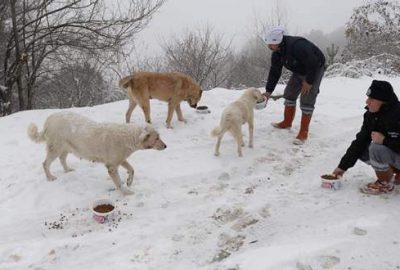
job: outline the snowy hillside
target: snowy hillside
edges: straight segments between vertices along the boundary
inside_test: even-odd
[[[135,170],[133,189],[135,194],[127,197],[115,190],[104,166],[69,156],[68,161],[75,171],[65,174],[60,163],[55,161],[50,171],[59,178],[53,182],[47,181],[41,166],[45,156],[45,145],[32,143],[26,135],[26,127],[34,121],[41,129],[46,117],[57,110],[24,111],[0,119],[0,204],[0,269],[94,269],[98,270],[125,269],[189,270],[194,269],[227,270],[311,270],[324,269],[379,270],[400,269],[400,202],[399,187],[393,194],[382,196],[368,196],[358,192],[359,185],[375,180],[373,170],[360,162],[346,173],[342,189],[336,192],[320,188],[320,175],[332,172],[360,127],[366,99],[365,92],[373,79],[365,77],[360,79],[340,78],[328,78],[323,80],[310,130],[309,141],[303,146],[292,145],[292,141],[297,134],[301,112],[298,110],[292,130],[276,130],[269,123],[282,120],[283,100],[270,101],[266,109],[255,112],[255,149],[244,148],[243,158],[237,157],[235,141],[228,134],[222,141],[220,158],[214,156],[215,139],[209,133],[218,123],[223,108],[240,96],[242,92],[217,88],[204,93],[200,104],[209,106],[211,114],[198,114],[186,104],[182,104],[182,111],[189,123],[184,124],[173,119],[174,130],[166,129],[165,124],[167,105],[156,100],[151,101],[151,113],[153,124],[168,147],[165,151],[136,151],[129,159]],[[99,106],[69,109],[97,121],[123,122],[128,104],[127,100]],[[109,197],[116,202],[117,214],[114,221],[104,224],[95,223],[88,206],[97,197]],[[133,114],[133,122],[142,123],[144,118],[138,107]],[[381,78],[390,81],[400,97],[400,79]],[[124,180],[128,177],[122,167],[119,172]],[[282,92],[283,86],[279,86],[275,94]],[[243,129],[247,141],[247,125]]]

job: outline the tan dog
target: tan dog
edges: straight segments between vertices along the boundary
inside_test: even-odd
[[[171,123],[174,110],[176,111],[179,121],[187,122],[183,117],[180,105],[180,101],[187,101],[191,107],[196,108],[202,94],[202,91],[199,85],[190,77],[184,74],[175,72],[171,73],[138,72],[119,80],[120,87],[127,89],[129,100],[129,107],[126,113],[126,123],[130,122],[131,115],[137,104],[141,107],[144,113],[146,122],[151,123],[150,114],[150,99],[154,98],[159,100],[168,102],[168,113],[166,121],[167,128],[172,128]]]
[[[211,134],[215,137],[218,137],[214,155],[219,157],[220,153],[219,150],[221,142],[225,132],[229,131],[233,136],[237,142],[237,149],[239,157],[242,157],[242,146],[244,146],[243,137],[241,128],[243,124],[248,123],[249,129],[249,147],[252,148],[253,146],[254,117],[254,112],[253,110],[257,102],[260,102],[264,100],[264,98],[259,90],[255,88],[251,88],[246,90],[238,100],[228,105],[224,110],[222,114],[220,122],[220,126],[213,129]]]
[[[133,180],[134,170],[127,160],[130,155],[137,150],[146,149],[164,150],[166,146],[160,138],[158,133],[149,125],[142,127],[137,127],[131,124],[97,123],[87,118],[72,112],[61,112],[50,115],[45,122],[43,131],[39,132],[36,124],[31,124],[28,129],[28,136],[37,143],[46,141],[47,147],[47,155],[43,165],[46,176],[49,182],[57,178],[50,173],[49,169],[52,162],[57,158],[59,158],[65,172],[73,170],[67,165],[66,160],[68,153],[72,153],[78,157],[93,161],[104,163],[116,187],[121,190],[124,194],[133,194],[131,190],[122,186],[121,180],[118,171],[120,165],[125,168],[128,172],[127,186],[131,186]]]

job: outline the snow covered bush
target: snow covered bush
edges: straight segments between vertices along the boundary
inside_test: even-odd
[[[388,76],[400,76],[400,57],[396,55],[386,54],[379,54],[381,55],[373,56],[364,60],[352,60],[345,63],[336,63],[329,66],[326,71],[325,76],[328,77],[333,77],[340,76],[354,78],[358,78],[362,76],[372,76],[375,74],[380,74]]]
[[[344,51],[343,56],[344,61],[349,61],[354,58],[358,59],[362,59],[383,53],[387,53],[395,55],[400,55],[399,37],[400,31],[400,4],[396,1],[373,1],[375,2],[365,4],[355,9],[354,10],[349,22],[346,25],[346,31],[347,45]]]

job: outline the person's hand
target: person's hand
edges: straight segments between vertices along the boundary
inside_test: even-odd
[[[302,81],[302,85],[301,94],[304,95],[309,93],[312,87],[312,85],[307,83],[306,81]]]
[[[336,168],[335,168],[332,174],[336,176],[337,177],[342,177],[344,174],[346,172],[338,167]]]
[[[262,93],[262,94],[267,101],[268,101],[271,95],[271,93],[269,92],[266,92]]]
[[[371,139],[373,143],[379,144],[383,144],[383,139],[384,141],[385,137],[382,133],[373,131],[372,133],[371,131]]]

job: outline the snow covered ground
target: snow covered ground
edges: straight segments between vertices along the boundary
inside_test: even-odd
[[[300,113],[298,109],[292,130],[276,130],[269,124],[282,119],[283,100],[270,101],[266,109],[255,112],[255,149],[244,148],[244,158],[237,157],[235,141],[227,134],[222,143],[220,157],[213,157],[215,139],[210,137],[210,132],[218,123],[221,112],[226,105],[239,97],[242,92],[217,88],[204,93],[201,104],[210,106],[211,114],[198,114],[186,104],[182,104],[183,113],[189,123],[184,124],[173,119],[174,130],[165,128],[167,105],[154,99],[151,104],[153,124],[159,131],[168,148],[164,151],[138,151],[129,158],[135,169],[133,188],[136,194],[126,197],[116,191],[103,165],[69,156],[68,161],[75,171],[65,174],[59,162],[54,162],[51,171],[59,178],[52,182],[46,180],[41,165],[45,155],[45,145],[31,142],[26,135],[27,124],[34,122],[41,128],[47,116],[59,110],[41,110],[20,112],[0,119],[0,204],[0,269],[105,269],[149,269],[276,270],[346,269],[353,270],[400,269],[400,187],[391,195],[370,196],[359,193],[358,188],[361,184],[374,180],[373,169],[360,162],[346,173],[341,191],[332,191],[320,188],[320,175],[332,171],[359,129],[365,104],[365,92],[373,79],[365,77],[360,79],[328,78],[323,81],[310,129],[309,141],[301,146],[291,144],[299,128]],[[129,102],[121,101],[100,106],[70,109],[97,121],[122,122]],[[95,223],[88,207],[97,197],[108,197],[115,201],[117,209],[115,220],[105,224]],[[133,122],[143,123],[143,114],[139,108],[133,112]],[[400,78],[387,79],[391,82],[400,97]],[[122,178],[126,178],[125,170],[120,169]],[[275,94],[281,92],[284,86],[279,86]],[[247,139],[247,125],[243,129]]]

